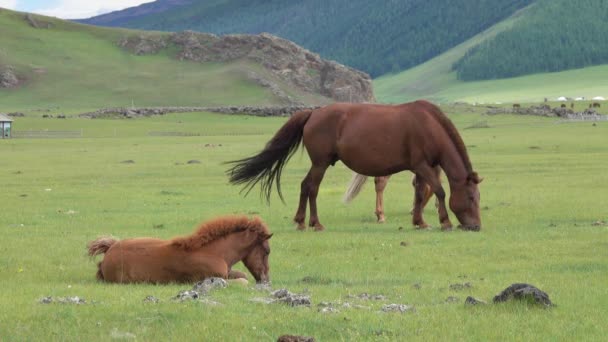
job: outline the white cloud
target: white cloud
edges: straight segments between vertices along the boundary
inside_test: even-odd
[[[16,9],[17,4],[17,0],[0,0],[0,7],[8,9],[12,9],[12,10]]]
[[[130,7],[136,6],[143,3],[152,2],[152,0],[89,0],[85,1],[81,0],[60,0],[58,4],[51,8],[47,8],[34,11],[35,13],[66,19],[79,19],[86,18],[97,15]],[[0,0],[0,5],[3,0]]]

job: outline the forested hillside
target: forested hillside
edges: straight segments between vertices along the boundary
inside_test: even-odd
[[[365,0],[206,0],[161,0],[134,8],[89,19],[84,21],[91,24],[171,31],[194,30],[219,34],[232,33],[253,33],[268,32],[293,41],[328,58],[367,72],[374,76],[406,69],[421,63],[447,50],[509,16],[518,10],[534,2],[534,0],[434,0],[371,1]]]
[[[499,34],[493,39],[485,42],[468,51],[464,57],[454,65],[459,79],[464,81],[505,78],[535,73],[552,72],[608,63],[608,0],[539,0],[526,14],[526,18],[510,29]]]

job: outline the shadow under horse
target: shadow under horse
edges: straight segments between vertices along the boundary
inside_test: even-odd
[[[246,278],[245,274],[231,269],[234,264],[241,261],[251,273],[257,282],[269,282],[269,264],[268,259],[270,252],[269,240],[272,235],[263,221],[257,217],[250,219],[245,216],[225,216],[202,223],[191,235],[165,240],[154,238],[137,238],[121,240],[105,237],[89,242],[88,251],[90,256],[105,254],[103,259],[98,265],[97,279],[115,283],[142,283],[197,282],[209,277],[220,277],[225,279]]]
[[[446,194],[439,179],[435,175],[435,167],[439,166],[444,171],[451,190],[449,205],[464,229],[477,231],[481,229],[479,205],[480,196],[478,188],[481,179],[473,169],[465,146],[454,125],[438,107],[427,101],[418,101],[399,105],[337,103],[314,110],[305,110],[294,113],[259,153],[250,157],[230,162],[234,165],[227,171],[231,184],[245,184],[244,191],[248,192],[259,182],[268,202],[275,182],[279,196],[283,200],[280,183],[283,168],[302,141],[311,161],[311,168],[301,183],[300,201],[294,220],[300,230],[304,230],[307,201],[310,205],[309,225],[316,230],[325,229],[318,218],[316,201],[320,184],[328,167],[340,161],[357,173],[368,176],[379,177],[386,176],[405,170],[411,170],[422,183],[430,186],[438,201],[438,211],[442,229],[447,230],[452,228],[445,203]],[[423,196],[416,196],[413,220],[414,225],[420,225],[424,222],[421,217]]]

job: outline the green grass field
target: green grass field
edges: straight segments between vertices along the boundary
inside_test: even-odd
[[[475,168],[485,179],[480,187],[483,227],[481,233],[414,230],[410,223],[411,190],[409,172],[393,176],[385,193],[387,224],[375,224],[373,187],[371,181],[351,206],[340,203],[351,174],[341,162],[327,172],[319,194],[320,219],[328,229],[324,232],[297,232],[291,221],[296,208],[300,182],[309,167],[307,154],[297,152],[284,171],[283,184],[286,206],[274,196],[269,207],[255,193],[242,197],[239,188],[228,184],[223,162],[248,156],[260,150],[285,119],[231,116],[202,113],[179,114],[131,120],[44,119],[36,117],[16,118],[14,129],[82,130],[83,139],[22,139],[0,140],[2,205],[0,223],[4,235],[0,247],[0,337],[1,341],[134,339],[148,341],[180,340],[271,341],[283,334],[310,335],[321,341],[386,340],[465,341],[603,341],[608,331],[604,321],[608,311],[606,292],[608,264],[608,226],[592,224],[607,220],[608,160],[606,153],[608,122],[557,124],[554,119],[510,116],[486,116],[454,107],[446,109],[465,140]],[[259,214],[272,229],[271,279],[273,287],[311,295],[313,304],[311,308],[255,303],[250,299],[267,295],[250,287],[233,286],[210,293],[210,298],[223,304],[213,307],[199,302],[177,303],[170,298],[192,285],[110,285],[95,281],[96,264],[84,255],[87,241],[108,233],[119,237],[154,236],[164,238],[190,233],[199,221],[231,213]],[[469,295],[491,302],[493,296],[515,282],[528,282],[547,292],[557,307],[544,309],[521,303],[467,307],[462,302]],[[81,296],[89,303],[81,306],[37,303],[44,296]],[[369,308],[341,308],[339,313],[320,314],[316,305],[323,301],[359,304]],[[380,306],[391,303],[414,305],[416,313],[380,313]],[[195,137],[152,137],[146,133],[159,130],[203,133]],[[364,293],[385,295],[387,300],[369,301],[347,297]],[[437,228],[437,217],[431,205],[424,215]],[[452,284],[470,283],[472,287],[460,291],[449,289]],[[160,304],[142,303],[147,294],[160,298]],[[483,121],[489,128],[465,129]],[[458,297],[456,302],[446,302],[449,296]],[[200,160],[201,164],[186,164],[190,160]]]

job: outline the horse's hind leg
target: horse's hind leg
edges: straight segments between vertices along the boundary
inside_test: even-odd
[[[309,171],[301,183],[301,188],[299,205],[295,216],[293,221],[297,223],[297,230],[305,230],[306,228],[305,223],[305,219],[307,203],[309,195],[310,189],[311,171]]]
[[[317,203],[316,201],[321,181],[328,166],[325,165],[321,166],[316,166],[314,164],[309,172],[310,177],[309,184],[309,190],[308,195],[310,207],[310,211],[309,226],[314,227],[315,231],[321,231],[325,229],[323,225],[320,223],[317,212]]]
[[[376,206],[375,213],[377,217],[377,223],[384,223],[385,219],[383,205],[383,192],[388,182],[389,176],[379,177],[375,177],[374,181],[375,185],[376,197]]]

